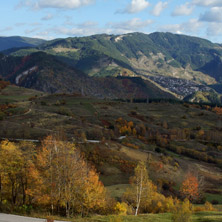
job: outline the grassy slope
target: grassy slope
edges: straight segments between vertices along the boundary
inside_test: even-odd
[[[193,107],[189,107],[178,104],[161,103],[141,104],[135,104],[86,98],[73,96],[57,95],[44,96],[39,92],[13,86],[9,86],[1,92],[0,99],[1,103],[10,102],[17,104],[17,109],[20,108],[26,112],[30,110],[27,114],[14,110],[13,115],[8,117],[1,121],[0,137],[37,139],[59,130],[63,129],[69,138],[74,137],[74,132],[81,131],[85,131],[87,135],[92,131],[96,129],[98,133],[104,132],[106,139],[110,132],[103,126],[102,121],[106,121],[113,125],[120,116],[128,121],[133,121],[136,126],[142,124],[154,130],[157,129],[161,132],[167,131],[167,129],[163,129],[162,124],[166,120],[169,129],[177,129],[184,128],[195,129],[200,126],[205,130],[215,130],[215,123],[220,121],[220,117],[213,112]],[[101,144],[99,153],[108,154],[102,157],[106,161],[110,161],[109,155],[114,156],[118,156],[123,159],[135,161],[148,158],[147,154],[142,151],[144,150],[152,153],[152,157],[154,161],[165,161],[165,172],[159,174],[163,179],[172,180],[178,185],[181,181],[181,177],[186,171],[188,166],[199,171],[200,175],[204,175],[207,179],[207,185],[208,189],[215,190],[222,192],[222,184],[220,184],[220,179],[221,171],[212,165],[180,155],[171,152],[162,148],[166,156],[163,158],[159,154],[154,152],[158,145],[154,144],[147,144],[133,137],[129,137],[128,142],[138,145],[140,149],[136,150],[126,146],[117,141],[111,141],[107,139],[108,148]],[[98,165],[99,172],[102,172],[101,177],[105,185],[107,185],[113,196],[119,197],[124,191],[127,185],[130,176],[130,172],[126,173],[122,171],[120,165],[112,159],[113,162],[107,162],[107,165]],[[205,145],[195,140],[185,141],[175,141],[171,144],[189,149],[205,150],[206,153],[216,151],[211,145]],[[207,200],[217,200],[221,203],[220,193],[216,194],[207,194]],[[98,147],[92,144],[82,148],[89,153]],[[59,101],[65,101],[64,105],[56,105]],[[29,101],[28,98],[38,96],[33,101]],[[133,112],[137,112],[137,116],[129,115]],[[156,176],[150,172],[151,177]],[[179,164],[179,169],[175,166]]]

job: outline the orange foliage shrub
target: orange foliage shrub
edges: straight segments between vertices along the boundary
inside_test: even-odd
[[[222,107],[217,107],[217,106],[213,108],[212,111],[218,114],[218,115],[222,115]]]
[[[9,84],[10,86],[10,82],[6,81],[0,81],[0,88],[1,90],[8,86]]]
[[[139,149],[139,145],[138,147],[137,145],[125,142],[123,142],[124,145],[135,149]]]
[[[186,176],[185,180],[184,180],[180,189],[180,191],[183,197],[189,199],[191,202],[194,201],[198,200],[200,195],[199,192],[199,185],[197,177],[196,178],[193,174],[189,173]]]

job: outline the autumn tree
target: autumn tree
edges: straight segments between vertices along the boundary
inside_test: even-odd
[[[16,204],[20,189],[20,180],[22,176],[22,172],[23,166],[24,161],[21,152],[15,144],[10,142],[6,140],[0,143],[0,182],[1,200],[7,198],[11,198],[11,202],[14,206]]]
[[[44,199],[48,199],[48,203],[50,203],[52,212],[54,211],[55,207],[60,208],[65,208],[66,216],[69,217],[71,212],[78,212],[87,214],[90,210],[94,210],[103,207],[105,203],[105,190],[103,184],[99,180],[98,174],[85,161],[81,155],[80,151],[71,143],[49,135],[47,138],[43,140],[41,149],[39,152],[37,157],[38,161],[38,167],[43,183],[42,183],[40,195],[47,195]]]
[[[131,186],[126,192],[124,195],[126,197],[123,197],[129,201],[133,206],[135,209],[135,216],[137,216],[141,205],[145,205],[146,202],[152,199],[151,197],[155,188],[151,181],[149,179],[147,169],[145,163],[141,161],[138,164],[134,171],[134,176],[130,179]]]
[[[180,192],[183,198],[187,198],[189,201],[193,202],[198,200],[200,196],[199,189],[199,185],[198,178],[191,173],[189,172],[186,176],[183,182],[182,183],[180,190]]]

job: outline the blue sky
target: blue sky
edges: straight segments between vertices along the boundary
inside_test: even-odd
[[[112,34],[120,34],[132,32],[140,32],[149,33],[157,31],[169,32],[185,34],[205,38],[215,42],[222,43],[222,0],[167,0],[163,1],[145,0],[9,0],[1,1],[0,15],[1,21],[0,32],[0,36],[9,36],[16,35],[42,38],[46,39],[61,38],[73,36],[84,36],[103,33]]]

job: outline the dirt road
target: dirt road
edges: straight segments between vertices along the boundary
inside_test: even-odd
[[[0,222],[46,222],[46,220],[44,219],[35,218],[20,216],[8,214],[4,214],[0,213]],[[61,221],[54,221],[57,222],[63,222]]]

